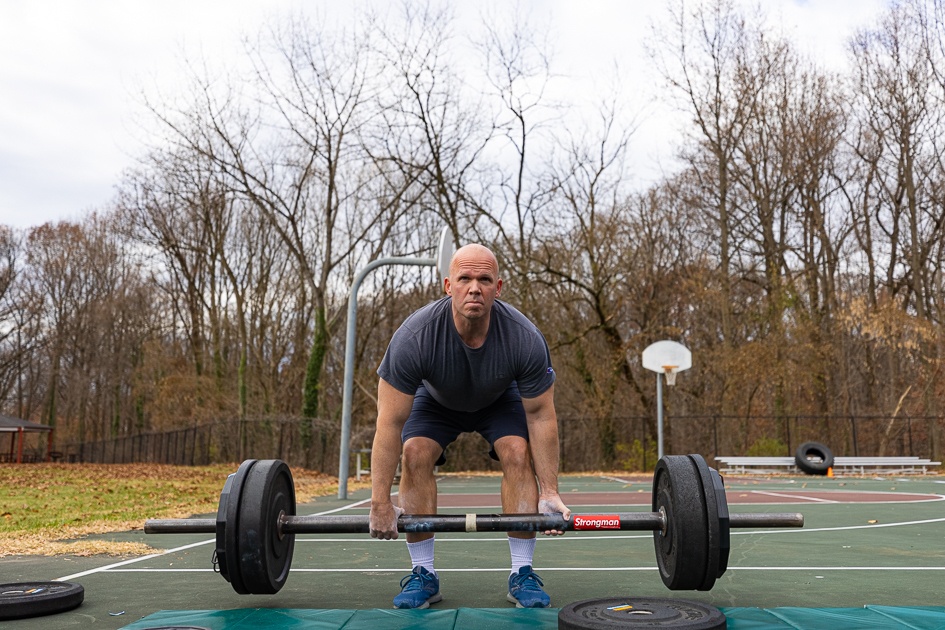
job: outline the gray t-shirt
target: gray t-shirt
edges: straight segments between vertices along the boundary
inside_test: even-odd
[[[516,385],[523,398],[534,398],[548,390],[556,380],[547,344],[539,329],[514,307],[498,300],[494,302],[491,314],[490,327],[485,343],[479,348],[470,348],[462,340],[453,323],[450,297],[446,297],[420,309],[409,316],[394,334],[377,372],[379,376],[399,391],[414,396],[421,383],[436,401],[447,408],[459,411],[477,411],[491,404],[504,392]]]

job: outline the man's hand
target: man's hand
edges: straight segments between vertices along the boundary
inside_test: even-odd
[[[571,515],[571,511],[562,501],[558,494],[541,495],[538,504],[538,511],[543,514],[555,514],[560,513],[565,520],[570,520]],[[557,530],[549,530],[542,533],[547,536],[555,536],[562,535],[566,532]]]
[[[372,504],[370,512],[369,523],[370,533],[371,537],[387,540],[398,539],[398,534],[397,521],[400,515],[404,513],[403,509],[392,504],[392,502],[388,501],[384,503]]]

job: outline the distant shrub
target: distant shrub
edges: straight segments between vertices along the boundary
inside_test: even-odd
[[[783,456],[788,454],[788,448],[782,441],[776,438],[771,438],[765,437],[754,442],[747,450],[746,456]]]
[[[657,459],[657,455],[656,446],[652,444],[644,452],[644,448],[640,440],[636,439],[631,444],[621,443],[617,443],[616,448],[617,458],[618,464],[622,470],[636,472],[646,472],[654,469]]]

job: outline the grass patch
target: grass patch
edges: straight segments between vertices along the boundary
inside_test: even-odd
[[[195,467],[142,464],[99,465],[95,464],[5,464],[0,467],[0,555],[90,555],[104,553],[115,555],[141,555],[156,552],[153,548],[141,543],[110,543],[106,541],[82,539],[91,534],[140,530],[147,518],[180,518],[216,512],[221,491],[227,475],[237,469],[236,464]],[[298,503],[337,492],[337,478],[312,471],[292,469]]]

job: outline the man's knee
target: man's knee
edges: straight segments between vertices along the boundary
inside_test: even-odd
[[[442,450],[438,443],[428,438],[411,438],[403,445],[402,464],[403,473],[410,475],[432,474],[435,464]]]
[[[531,471],[531,460],[528,442],[524,439],[519,437],[509,436],[497,441],[495,445],[496,452],[504,471],[508,472],[515,471]]]

